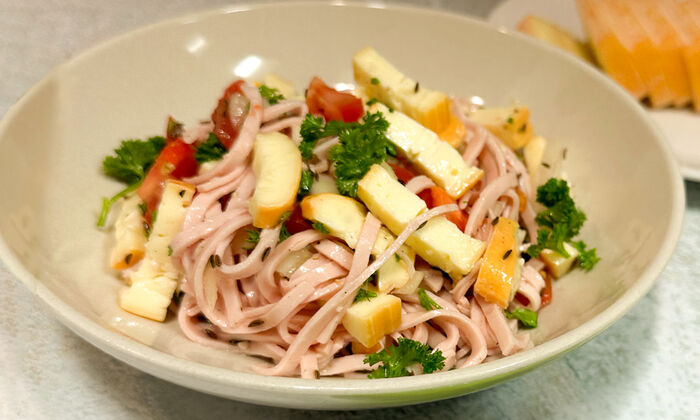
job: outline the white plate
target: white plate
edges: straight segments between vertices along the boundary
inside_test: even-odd
[[[643,109],[607,78],[568,55],[521,36],[503,34],[483,22],[448,13],[402,7],[373,8],[312,3],[289,3],[242,9],[224,9],[200,13],[148,26],[93,47],[52,71],[13,106],[0,123],[0,255],[14,274],[72,330],[104,351],[144,371],[183,386],[234,399],[268,405],[316,409],[365,408],[417,403],[451,397],[492,386],[536,367],[584,343],[613,323],[647,292],[670,257],[679,234],[684,206],[683,185],[670,149]],[[590,274],[577,270],[554,284],[554,302],[541,311],[533,349],[478,366],[430,375],[376,380],[332,378],[318,380],[266,377],[251,373],[250,366],[261,361],[187,341],[172,317],[162,324],[124,313],[115,303],[123,284],[108,267],[107,252],[113,238],[94,228],[101,197],[121,187],[100,174],[100,161],[123,139],[159,134],[169,113],[188,123],[209,116],[223,88],[240,74],[257,80],[270,71],[284,76],[303,88],[315,74],[332,83],[352,81],[351,54],[371,43],[390,60],[426,86],[465,96],[478,94],[490,103],[507,103],[517,97],[531,108],[536,131],[550,139],[549,162],[568,148],[568,158],[559,165],[571,182],[577,204],[587,211],[588,221],[581,236],[598,247],[602,260]]]
[[[683,176],[687,179],[700,182],[700,115],[689,110],[669,110],[648,110],[652,118],[659,126],[669,142],[679,163]],[[541,17],[558,25],[581,39],[585,39],[585,34],[580,21],[574,0],[506,0],[493,10],[488,18],[488,22],[514,31],[518,24],[526,15],[531,14]]]

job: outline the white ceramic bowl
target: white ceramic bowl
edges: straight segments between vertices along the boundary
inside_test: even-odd
[[[464,394],[490,386],[531,369],[586,342],[618,319],[650,288],[670,256],[679,233],[684,203],[683,185],[668,146],[642,110],[612,82],[568,56],[517,35],[506,34],[475,20],[440,12],[401,7],[375,8],[310,4],[287,4],[206,12],[153,25],[99,45],[52,71],[10,110],[0,124],[0,255],[18,278],[72,330],[107,353],[155,376],[212,394],[261,404],[314,408],[362,408],[417,403]],[[189,123],[208,116],[223,88],[238,74],[256,78],[272,70],[303,86],[316,74],[331,82],[352,81],[351,54],[369,43],[426,86],[462,95],[479,95],[491,104],[503,104],[517,98],[531,108],[536,131],[550,139],[550,162],[556,162],[564,146],[568,151],[567,159],[554,166],[572,182],[574,197],[590,218],[581,236],[597,247],[602,260],[592,273],[575,272],[555,284],[553,304],[542,311],[534,349],[476,367],[431,375],[382,380],[268,378],[250,373],[249,358],[188,343],[173,320],[160,325],[123,313],[116,304],[116,293],[122,284],[106,265],[108,236],[94,228],[101,197],[115,192],[119,186],[100,174],[100,160],[123,139],[160,133],[169,113]]]

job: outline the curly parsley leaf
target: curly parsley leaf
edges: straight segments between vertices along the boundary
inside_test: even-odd
[[[335,164],[336,185],[340,193],[355,198],[357,189],[357,183],[367,172],[372,165],[380,163],[386,160],[388,156],[396,156],[395,146],[388,140],[385,134],[389,124],[380,112],[366,114],[361,122],[348,123],[340,121],[330,121],[324,124],[323,118],[307,114],[301,126],[300,132],[302,139],[299,148],[304,159],[309,160],[313,158],[313,150],[319,139],[334,136],[338,137],[339,143],[331,149],[329,157]]]
[[[248,250],[255,248],[256,244],[259,242],[260,238],[260,230],[256,229],[246,229],[247,236],[246,241],[246,242],[250,244],[250,245],[243,248],[243,249]]]
[[[214,133],[209,133],[208,139],[198,146],[194,156],[196,161],[200,164],[207,162],[221,159],[227,150]]]
[[[315,117],[311,114],[306,114],[300,128],[300,134],[302,139],[299,145],[299,149],[304,160],[310,160],[313,156],[313,150],[318,140],[324,137],[324,121],[323,117]]]
[[[360,288],[357,293],[354,299],[354,302],[358,302],[363,300],[370,301],[371,298],[373,298],[377,297],[377,293],[363,288]]]
[[[297,199],[300,199],[305,196],[308,195],[313,184],[314,180],[314,173],[308,169],[304,169],[301,173],[301,177],[299,186],[297,194]]]
[[[259,86],[259,91],[263,99],[267,100],[267,102],[271,105],[277,104],[280,100],[284,100],[285,98],[277,88],[272,88],[263,84]]]
[[[110,198],[103,198],[101,210],[97,223],[98,228],[104,226],[111,207],[115,203],[121,198],[126,196],[137,189],[145,177],[148,170],[155,160],[165,145],[166,141],[164,137],[160,136],[156,136],[145,140],[125,140],[121,142],[120,147],[114,150],[114,155],[105,157],[102,164],[104,173],[108,176],[126,184],[128,186]]]
[[[571,242],[571,245],[579,252],[578,263],[581,268],[586,271],[590,271],[600,260],[596,253],[596,248],[587,249],[586,244],[583,241]]]
[[[526,328],[536,328],[538,324],[538,316],[537,312],[524,308],[516,308],[511,311],[505,310],[505,314],[508,319],[517,319],[521,325]]]
[[[423,288],[419,288],[418,290],[419,302],[422,307],[428,311],[439,309],[443,308],[435,302],[426,292]]]
[[[396,156],[395,146],[389,141],[385,134],[389,124],[380,112],[364,114],[363,123],[352,123],[351,127],[339,133],[339,143],[331,149],[329,157],[335,164],[336,186],[341,194],[356,198],[358,182],[369,170],[371,166],[385,161],[388,156]]]
[[[381,362],[381,365],[369,373],[368,377],[373,379],[406,376],[411,374],[407,368],[416,363],[421,364],[424,373],[431,373],[443,369],[445,359],[440,350],[433,351],[428,345],[424,345],[417,341],[404,338],[398,338],[398,345],[393,345],[376,353],[370,354],[364,359],[364,363],[373,366]]]
[[[165,138],[160,136],[152,137],[145,141],[139,140],[125,140],[121,142],[120,147],[114,150],[115,155],[106,157],[103,161],[103,170],[106,175],[129,185],[142,181],[146,174],[148,169],[153,163],[165,145]]]
[[[581,228],[586,220],[586,216],[575,204],[570,195],[570,189],[568,183],[564,180],[551,178],[537,189],[537,201],[547,208],[537,214],[535,220],[544,229],[539,229],[537,235],[537,242],[528,248],[527,254],[534,258],[538,257],[543,249],[551,249],[566,257],[570,256],[563,245],[568,242],[580,250],[579,265],[588,272],[599,260],[594,249],[588,250],[583,242],[575,243],[570,240],[579,234]]]

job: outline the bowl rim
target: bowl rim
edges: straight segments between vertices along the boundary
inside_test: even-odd
[[[226,387],[229,391],[238,387],[254,391],[280,392],[292,396],[333,396],[396,395],[416,391],[460,387],[481,382],[486,386],[527,371],[574,349],[596,336],[628,312],[632,306],[648,292],[670,259],[680,235],[685,206],[684,185],[678,165],[663,134],[640,105],[619,86],[601,73],[570,55],[555,48],[505,28],[495,26],[474,17],[450,11],[389,3],[380,5],[354,2],[293,1],[258,4],[238,4],[199,11],[149,24],[99,42],[56,66],[12,105],[0,121],[0,142],[5,129],[27,102],[33,97],[64,68],[86,59],[102,50],[154,30],[195,22],[221,15],[279,7],[341,7],[370,9],[374,8],[403,13],[419,13],[432,19],[450,19],[488,31],[497,31],[568,61],[594,77],[601,86],[610,90],[632,109],[660,147],[667,176],[671,179],[671,217],[660,248],[637,281],[609,307],[574,329],[525,351],[497,360],[465,369],[432,374],[428,382],[420,376],[373,380],[326,378],[320,380],[282,377],[270,377],[216,367],[184,359],[159,351],[90,320],[54,294],[30,273],[13,253],[4,238],[0,235],[0,257],[13,275],[22,281],[31,292],[50,308],[56,318],[82,338],[114,357],[160,378],[179,383],[176,378],[193,378],[203,383]],[[224,387],[219,395],[231,397]],[[206,390],[196,384],[189,384],[194,388]]]

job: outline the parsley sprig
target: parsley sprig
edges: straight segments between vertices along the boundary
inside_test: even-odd
[[[309,194],[314,181],[314,173],[309,169],[302,169],[301,176],[299,186],[297,194],[297,199],[299,200],[305,196]]]
[[[327,228],[323,223],[316,221],[315,221],[312,223],[312,227],[316,230],[323,234],[329,234],[329,230]]]
[[[263,84],[259,86],[259,91],[263,99],[267,100],[267,102],[271,105],[277,104],[280,100],[284,100],[285,98],[277,88],[272,88]]]
[[[348,130],[343,131],[339,136],[339,143],[331,149],[329,157],[335,164],[336,185],[340,193],[352,197],[356,197],[359,180],[367,173],[372,165],[384,162],[388,156],[396,156],[395,146],[389,141],[385,134],[389,124],[380,112],[365,114],[362,124],[358,124]]]
[[[508,319],[517,319],[522,327],[527,328],[536,328],[538,324],[538,316],[537,312],[524,308],[515,308],[511,311],[505,310],[505,314]]]
[[[198,146],[194,156],[196,161],[200,164],[207,162],[221,159],[227,150],[214,133],[209,133],[208,138]]]
[[[424,373],[432,373],[443,368],[445,359],[440,350],[433,351],[428,345],[424,345],[417,341],[404,338],[398,338],[398,345],[393,345],[376,353],[370,354],[364,359],[364,363],[373,366],[381,362],[381,365],[369,373],[368,377],[373,379],[406,376],[411,374],[407,368],[412,365],[417,363],[421,364]]]
[[[426,292],[423,288],[419,288],[418,290],[419,302],[422,307],[427,311],[439,309],[443,308],[433,300]]]
[[[360,288],[357,293],[354,299],[354,302],[359,302],[363,300],[369,301],[373,298],[377,297],[377,293],[367,289],[361,288]]]
[[[590,270],[599,261],[595,248],[589,249],[583,241],[574,242],[570,241],[578,234],[586,219],[585,215],[575,204],[570,195],[570,189],[568,183],[564,180],[551,178],[537,189],[537,201],[547,208],[538,213],[535,219],[539,226],[544,228],[537,230],[537,242],[528,248],[527,254],[534,258],[538,257],[544,248],[553,250],[566,257],[570,256],[563,245],[568,242],[580,252],[579,265],[586,271]]]
[[[126,184],[128,186],[110,198],[103,198],[101,211],[98,219],[97,226],[102,227],[105,223],[112,205],[121,198],[136,190],[145,177],[148,170],[158,156],[165,145],[166,141],[164,137],[160,136],[155,136],[144,141],[135,139],[122,141],[119,148],[115,149],[113,156],[107,156],[103,161],[103,172],[108,176]]]
[[[329,157],[335,164],[336,185],[340,193],[355,198],[357,191],[357,183],[367,172],[373,164],[377,164],[386,160],[388,156],[396,156],[395,146],[388,140],[385,134],[389,124],[380,112],[365,114],[362,121],[349,123],[338,121],[330,121],[325,124],[323,118],[307,114],[302,124],[300,131],[302,138],[299,148],[304,159],[309,161],[313,156],[313,150],[319,139],[337,135],[340,142],[331,149]]]

